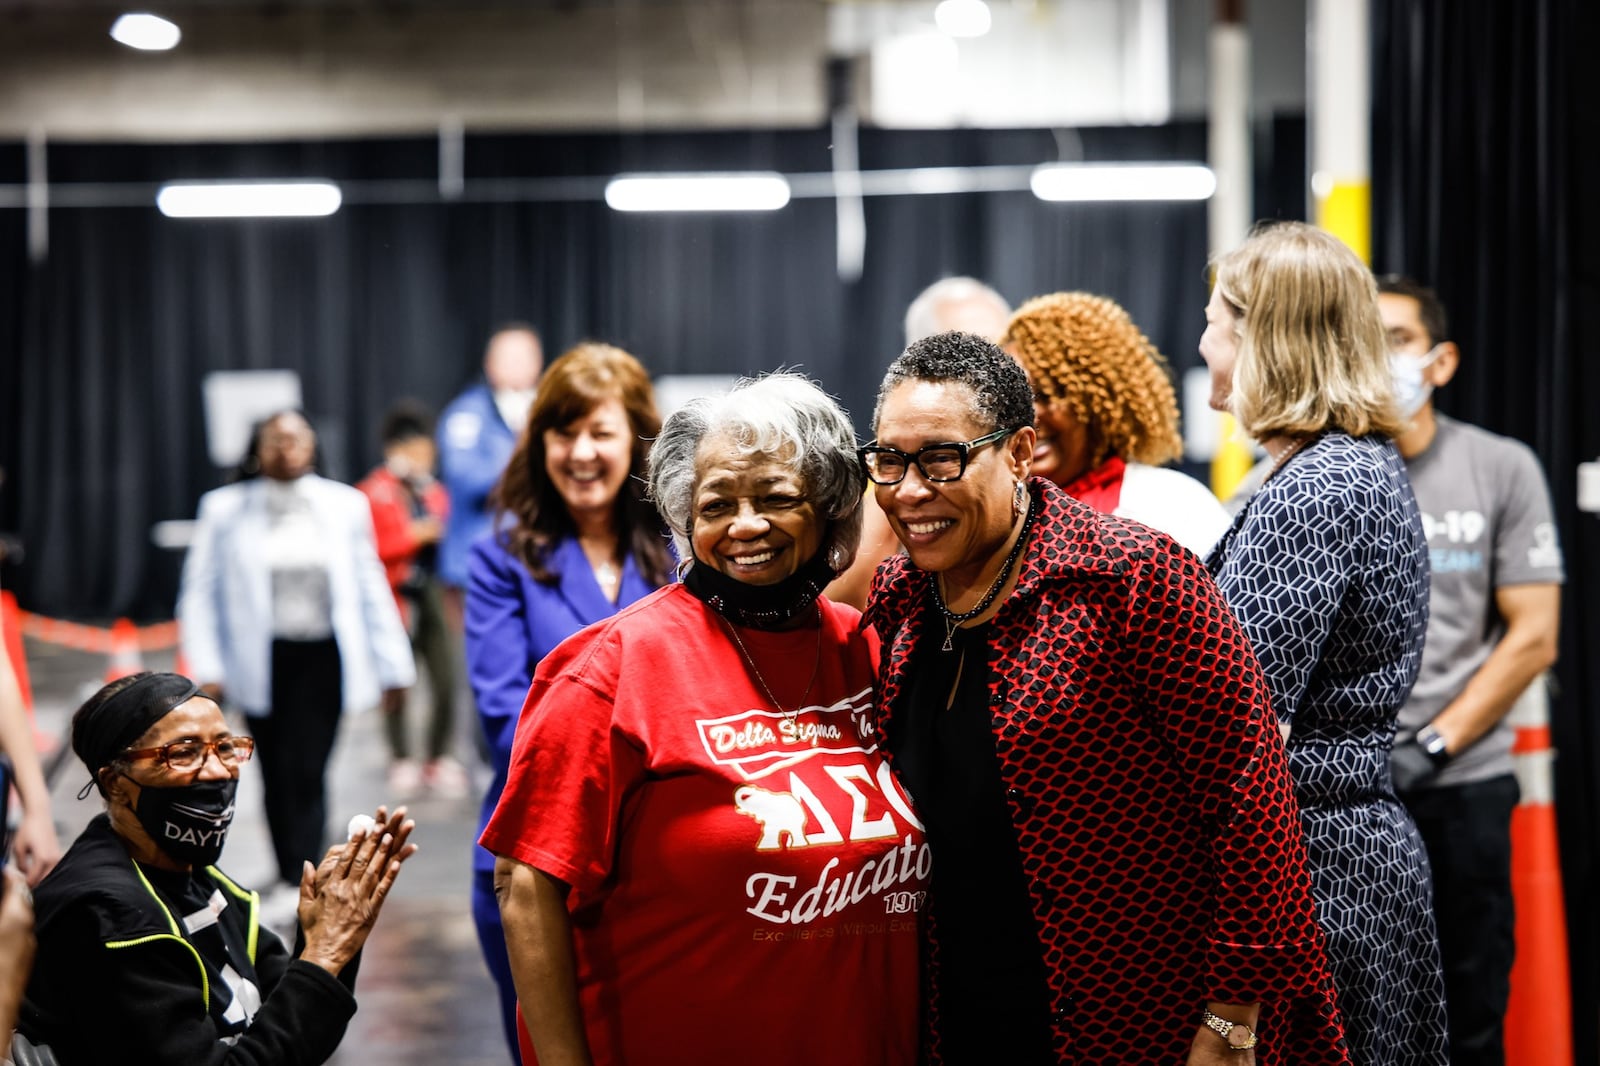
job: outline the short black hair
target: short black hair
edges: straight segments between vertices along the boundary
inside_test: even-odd
[[[949,331],[925,338],[912,344],[891,364],[880,388],[873,417],[873,426],[877,426],[887,394],[900,384],[910,381],[950,382],[967,386],[975,396],[975,415],[992,430],[1021,428],[1034,425],[1033,390],[1025,371],[1018,362],[990,341],[976,335],[957,331]]]
[[[421,437],[429,438],[433,437],[433,419],[426,407],[415,401],[403,400],[394,404],[384,416],[381,429],[381,440],[385,447]]]
[[[1408,276],[1396,274],[1378,276],[1377,287],[1379,294],[1389,294],[1412,298],[1418,305],[1420,322],[1429,335],[1430,344],[1435,345],[1451,340],[1446,308],[1433,290]]]

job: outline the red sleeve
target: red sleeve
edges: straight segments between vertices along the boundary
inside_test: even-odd
[[[1213,836],[1214,905],[1207,964],[1211,1000],[1240,1003],[1310,992],[1320,985],[1326,964],[1314,910],[1299,812],[1269,692],[1247,639],[1203,566],[1186,552],[1169,551],[1138,568],[1130,614],[1132,646],[1162,647],[1167,668],[1136,671],[1163,733],[1176,752]]]
[[[620,813],[625,798],[644,778],[644,754],[636,738],[621,726],[627,709],[618,707],[615,682],[618,650],[611,640],[612,626],[600,625],[567,640],[541,662],[529,691],[516,732],[507,784],[479,842],[493,854],[515,859],[570,884],[580,895],[597,890],[609,875],[620,832]]]
[[[377,555],[387,569],[400,562],[407,561],[416,553],[418,546],[411,534],[409,509],[392,484],[369,478],[358,485],[368,498],[371,505]]]

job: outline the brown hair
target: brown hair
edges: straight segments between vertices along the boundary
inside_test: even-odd
[[[560,575],[549,568],[550,554],[559,540],[577,533],[566,504],[547,475],[544,432],[583,418],[607,400],[618,399],[625,410],[634,439],[628,477],[617,497],[614,516],[618,535],[643,577],[655,587],[666,583],[672,563],[660,517],[645,496],[645,470],[650,446],[661,425],[649,376],[637,359],[617,347],[584,341],[552,363],[542,379],[524,430],[492,496],[499,541],[540,583],[555,584]]]
[[[1216,287],[1235,315],[1239,344],[1230,405],[1242,428],[1253,437],[1306,436],[1334,428],[1354,436],[1399,434],[1406,424],[1396,405],[1385,332],[1377,304],[1375,278],[1354,252],[1333,235],[1304,223],[1288,222],[1259,227],[1240,247],[1213,260]]]
[[[1030,377],[1036,397],[1047,407],[1064,409],[1087,430],[1090,470],[1114,455],[1135,462],[1159,466],[1182,455],[1182,439],[1178,429],[1178,409],[1167,362],[1119,304],[1107,298],[1083,292],[1066,292],[1037,297],[1024,303],[1012,317],[1000,344],[1017,357]]]

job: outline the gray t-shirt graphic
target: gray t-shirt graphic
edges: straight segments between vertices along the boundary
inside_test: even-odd
[[[1437,434],[1427,450],[1407,462],[1407,469],[1422,515],[1430,553],[1431,574],[1430,613],[1420,674],[1399,718],[1399,740],[1408,740],[1457,696],[1503,636],[1506,627],[1493,602],[1496,588],[1522,584],[1561,583],[1565,577],[1546,479],[1532,451],[1522,443],[1437,414]],[[1512,730],[1504,721],[1448,764],[1431,786],[1457,785],[1511,773]]]

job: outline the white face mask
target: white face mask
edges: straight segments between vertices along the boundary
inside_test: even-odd
[[[523,429],[536,395],[536,389],[517,390],[509,389],[494,390],[493,398],[499,412],[506,425],[519,433]]]
[[[1409,418],[1415,415],[1431,396],[1433,385],[1424,379],[1424,372],[1438,357],[1440,346],[1436,345],[1427,352],[1419,356],[1408,353],[1390,353],[1390,360],[1397,402],[1404,417]]]

